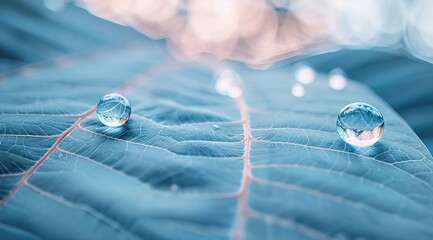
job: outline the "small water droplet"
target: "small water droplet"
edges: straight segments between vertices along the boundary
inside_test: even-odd
[[[344,72],[342,69],[336,68],[331,71],[329,75],[329,86],[333,89],[339,91],[344,89],[347,85],[347,80]]]
[[[348,105],[343,108],[339,114],[337,120],[337,130],[341,138],[346,142],[350,144],[355,146],[362,147],[371,146],[379,140],[383,133],[385,124],[384,119],[381,113],[374,107],[366,103],[357,102]]]
[[[212,125],[212,129],[216,130],[220,130],[218,129],[222,128],[218,125]]]
[[[119,94],[114,93],[108,94],[101,98],[97,106],[97,114],[98,118],[104,125],[112,127],[116,127],[124,125],[129,119],[131,112],[131,107],[128,100],[123,96]]]
[[[316,73],[314,69],[304,64],[300,63],[300,64],[295,65],[295,76],[296,80],[303,84],[308,84],[314,81],[316,77]]]
[[[303,97],[305,94],[305,89],[303,85],[298,83],[297,83],[293,85],[292,90],[292,92],[291,90],[293,96],[298,97]]]
[[[170,190],[173,191],[177,191],[179,188],[180,187],[176,184],[172,184],[170,187]]]
[[[60,158],[61,156],[62,158],[63,154],[61,151],[55,151],[54,154],[55,156]]]
[[[217,74],[216,81],[215,89],[219,94],[231,97],[232,98],[237,98],[241,96],[242,94],[242,83],[240,78],[236,73],[231,70],[227,69],[224,69]]]
[[[64,10],[67,6],[68,2],[68,0],[44,0],[44,5],[50,10],[56,12],[60,12]]]

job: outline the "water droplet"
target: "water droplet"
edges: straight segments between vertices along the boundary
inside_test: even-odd
[[[339,114],[337,120],[337,130],[341,138],[346,142],[350,144],[355,146],[362,147],[370,146],[377,142],[382,135],[384,128],[385,123],[382,114],[374,107],[365,103],[358,102],[347,105],[343,108]]]
[[[316,73],[314,69],[306,65],[302,64],[298,64],[296,65],[295,66],[295,76],[296,80],[303,84],[308,84],[314,81],[315,77],[316,77]]]
[[[112,94],[108,94],[101,98],[97,106],[97,114],[98,118],[104,125],[112,127],[116,127],[121,126],[127,122],[130,116],[131,112],[131,107],[128,100],[123,96],[119,94],[113,93]]]
[[[218,129],[222,128],[218,125],[212,125],[212,129],[216,130],[220,130]]]
[[[56,12],[60,12],[64,10],[67,6],[68,2],[68,0],[44,0],[44,5],[50,10]]]
[[[344,72],[342,69],[336,68],[331,71],[329,75],[329,86],[333,89],[339,91],[344,89],[347,85],[347,80]]]
[[[241,96],[242,94],[242,83],[240,77],[234,72],[230,70],[226,69],[222,70],[218,74],[216,82],[215,89],[219,94],[231,97],[232,98],[236,98]]]
[[[55,151],[54,154],[55,156],[60,158],[61,156],[62,158],[63,154],[61,151]]]
[[[305,94],[305,89],[303,85],[298,83],[297,83],[293,85],[292,90],[292,92],[291,90],[293,96],[298,97],[303,97]]]

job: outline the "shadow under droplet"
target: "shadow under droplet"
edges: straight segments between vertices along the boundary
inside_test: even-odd
[[[340,150],[359,155],[367,156],[372,157],[380,161],[382,161],[386,162],[386,159],[388,159],[392,158],[392,153],[390,150],[390,146],[379,141],[372,145],[371,146],[363,147],[354,146],[346,142],[340,138],[336,140],[335,145],[336,149],[340,149]]]
[[[95,119],[89,119],[84,123],[80,126],[86,129],[88,129],[97,133],[105,135],[110,137],[117,138],[121,138],[126,136],[124,135],[127,135],[133,131],[131,122],[133,122],[133,120],[128,120],[124,125],[117,127],[110,127],[105,125],[99,121]]]

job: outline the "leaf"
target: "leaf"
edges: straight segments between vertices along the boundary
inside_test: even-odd
[[[28,63],[37,62],[66,54],[81,53],[85,53],[96,48],[100,48],[106,46],[121,45],[130,41],[147,41],[151,44],[149,39],[137,32],[130,29],[104,20],[94,16],[83,9],[69,4],[61,13],[50,11],[43,3],[51,0],[38,0],[34,1],[20,0],[2,0],[2,5],[0,9],[0,73],[4,70],[11,69]]]
[[[299,99],[289,93],[294,82],[286,69],[278,68],[262,71],[237,68],[238,73],[244,80],[244,96],[234,99],[219,95],[214,90],[213,70],[200,64],[173,62],[158,45],[136,44],[125,48],[63,58],[61,66],[55,59],[50,66],[25,68],[3,76],[0,87],[0,239],[289,239],[432,239],[433,199],[432,156],[406,123],[376,95],[361,85],[351,81],[345,91],[333,91],[327,87],[326,76],[319,75],[316,81],[306,87],[306,95]],[[380,142],[370,148],[358,149],[345,144],[337,135],[335,129],[336,115],[343,106],[353,101],[365,101],[377,107],[384,115],[386,122],[385,132]],[[120,92],[130,100],[133,110],[131,118],[123,128],[106,128],[98,122],[94,112],[98,99],[109,92]]]
[[[340,51],[313,56],[305,58],[317,71],[328,72],[337,66],[342,69],[352,78],[365,84],[377,93],[396,111],[403,117],[431,151],[433,150],[433,129],[431,126],[431,118],[425,117],[433,114],[433,95],[431,95],[433,70],[431,63],[418,59],[409,57],[399,52],[382,49],[366,50],[357,49],[355,50],[344,49]]]

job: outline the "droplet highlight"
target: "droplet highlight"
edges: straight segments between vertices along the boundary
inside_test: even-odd
[[[334,69],[329,73],[329,79],[328,83],[331,89],[333,89],[337,91],[340,91],[346,88],[347,84],[347,79],[343,70],[338,68]]]
[[[106,95],[101,98],[97,106],[97,116],[101,123],[107,126],[112,127],[118,127],[123,125],[129,120],[131,112],[131,107],[129,101],[123,96],[119,94],[115,93],[111,93]]]
[[[219,130],[221,127],[218,125],[212,125],[212,129],[215,130]]]
[[[236,73],[231,70],[227,69],[224,69],[217,74],[216,81],[215,89],[219,94],[231,97],[232,98],[237,98],[241,96],[242,94],[242,82],[240,78]]]
[[[348,105],[343,108],[340,112],[337,119],[337,129],[338,133],[343,140],[348,143],[354,146],[361,147],[365,147],[370,146],[376,143],[381,137],[383,133],[385,124],[384,119],[382,115],[376,108],[369,104],[360,102],[356,102]]]

